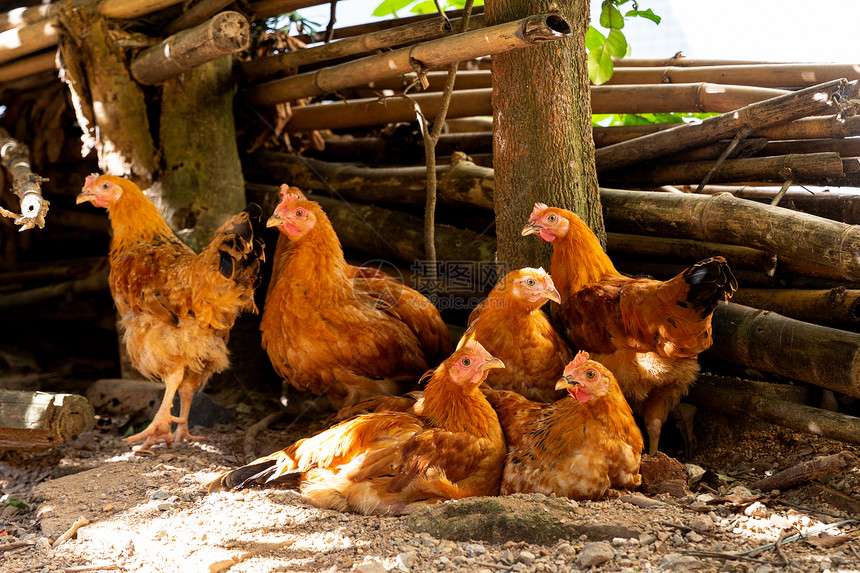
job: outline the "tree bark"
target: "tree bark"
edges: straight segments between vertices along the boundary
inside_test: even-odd
[[[839,327],[842,326],[855,327],[860,320],[860,290],[849,290],[841,288],[813,290],[797,289],[766,289],[742,288],[733,295],[732,302],[743,305],[771,311],[802,321]]]
[[[837,472],[848,472],[857,467],[860,461],[854,454],[848,451],[838,453],[827,456],[819,456],[811,460],[805,461],[751,484],[749,488],[764,491],[781,490]],[[853,443],[860,443],[860,420],[846,416],[842,418],[849,418],[853,421],[847,425],[843,420],[842,435],[842,440]],[[809,420],[808,429],[817,434],[814,420]],[[850,428],[854,431],[850,435],[844,431]]]
[[[91,430],[95,425],[94,410],[84,397],[72,394],[56,394],[40,392],[24,392],[0,390],[0,449],[33,450],[40,450],[56,446],[84,432]]]
[[[854,333],[795,320],[771,312],[730,303],[720,303],[713,314],[713,346],[706,352],[711,356],[748,367],[781,375],[860,398],[860,335]]]
[[[200,251],[209,241],[223,221],[245,208],[244,180],[238,153],[233,113],[233,82],[231,72],[231,55],[217,59],[165,83],[161,108],[161,140],[165,169],[160,191],[156,198],[156,203],[170,225],[183,240],[196,251]]]
[[[517,19],[538,11],[559,9],[567,21],[576,24],[569,39],[528,49],[494,55],[493,66],[494,164],[496,179],[495,205],[498,259],[503,271],[527,266],[548,268],[551,249],[539,240],[523,241],[520,231],[538,201],[571,209],[583,218],[601,240],[605,241],[594,161],[594,149],[591,135],[591,104],[585,48],[589,6],[585,0],[566,0],[561,2],[514,0],[491,0],[485,7],[487,26]]]

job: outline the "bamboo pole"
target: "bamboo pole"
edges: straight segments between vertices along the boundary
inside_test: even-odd
[[[769,156],[802,153],[836,152],[842,157],[855,157],[860,156],[860,138],[829,138],[825,139],[815,139],[793,140],[769,141],[756,154]]]
[[[48,10],[52,14],[44,19],[19,28],[10,29],[0,33],[0,63],[7,62],[57,44],[59,31],[58,20],[58,7],[63,5],[58,3],[56,8]],[[85,5],[94,7],[95,12],[107,18],[120,19],[131,19],[155,12],[181,2],[183,0],[105,0],[100,2],[87,2]]]
[[[797,184],[828,180],[832,184],[838,184],[845,174],[845,161],[835,153],[811,153],[781,156],[732,159],[726,160],[712,173],[709,180],[715,183],[742,182],[750,181],[765,182],[783,182],[791,178]],[[714,161],[693,161],[684,163],[664,163],[604,173],[600,171],[602,184],[619,187],[658,187],[662,185],[683,184],[694,184],[701,181],[714,167]]]
[[[337,41],[319,46],[297,50],[239,63],[239,71],[249,80],[284,72],[292,68],[368,53],[401,45],[425,41],[451,35],[462,26],[460,19],[450,21],[450,25],[440,17],[416,22]],[[469,26],[470,30],[484,27],[483,15],[470,18]]]
[[[367,205],[352,204],[342,200],[313,194],[310,199],[317,202],[323,207],[344,247],[353,248],[380,258],[392,257],[400,261],[411,263],[425,260],[423,235],[421,219],[404,213]],[[495,239],[467,230],[436,224],[435,235],[438,241],[437,256],[440,261],[493,261],[495,257]],[[272,212],[278,199],[278,187],[249,183],[246,187],[249,199],[259,203],[265,212]]]
[[[613,58],[613,62],[616,69],[622,68],[641,67],[689,66],[696,67],[716,66],[743,65],[772,65],[774,62],[739,60],[715,59],[692,59],[684,57],[679,51],[672,58],[666,59],[619,58]]]
[[[50,51],[33,56],[12,61],[8,64],[0,66],[0,84],[6,84],[23,78],[41,73],[52,69],[56,69],[56,51]]]
[[[764,397],[759,394],[762,383],[756,384],[745,380],[711,376],[700,376],[685,400],[710,412],[715,411],[734,417],[746,417],[785,427],[796,431],[813,434],[850,443],[860,443],[860,419],[840,413],[832,412],[781,399]]]
[[[59,445],[67,440],[92,429],[95,425],[94,410],[84,396],[72,394],[57,394],[41,392],[27,392],[0,390],[0,449],[39,450]]]
[[[663,257],[683,261],[694,262],[717,255],[724,256],[732,268],[743,267],[756,269],[772,276],[776,270],[777,260],[775,256],[758,249],[720,243],[658,237],[611,232],[607,234],[607,252],[612,256]]]
[[[799,380],[856,397],[860,397],[860,335],[854,333],[795,320],[775,313],[731,303],[719,303],[712,317],[713,343],[707,354],[730,362]]]
[[[233,2],[235,0],[202,0],[189,8],[173,21],[163,28],[162,33],[165,35],[172,35],[181,30],[197,26],[210,19]]]
[[[695,67],[689,66],[635,67],[617,67],[606,85],[651,84],[673,84],[703,82],[773,88],[806,87],[842,78],[850,80],[860,79],[860,66],[848,64],[787,63],[782,64],[728,65]]]
[[[855,191],[828,190],[824,192],[811,193],[805,190],[789,190],[779,203],[780,207],[798,211],[853,225],[860,225],[860,195]],[[715,185],[705,187],[702,192],[709,195],[726,192],[730,193],[737,197],[752,200],[761,203],[770,204],[778,190],[774,188],[751,187],[745,186],[739,187]]]
[[[421,156],[421,145],[418,140],[396,137],[360,137],[330,135],[324,136],[325,148],[318,151],[307,151],[311,156],[319,159],[382,164],[412,164],[419,160],[413,158]],[[463,133],[442,133],[437,146],[437,153],[441,156],[448,156],[458,150],[469,155],[490,153],[492,149],[492,136],[490,132],[467,132]]]
[[[787,289],[768,289],[740,288],[733,296],[732,301],[739,304],[771,311],[799,320],[812,323],[826,323],[832,325],[854,325],[860,321],[860,290],[848,290],[844,288],[813,290]]]
[[[342,64],[256,86],[244,92],[243,100],[250,105],[268,106],[311,96],[324,94],[383,78],[416,71],[422,72],[430,67],[443,65],[478,56],[490,54],[567,38],[572,33],[569,25],[559,14],[543,14],[500,25],[462,33]]]
[[[232,54],[247,48],[250,42],[250,27],[245,17],[237,12],[228,11],[217,14],[209,20],[193,28],[182,31],[165,39],[157,45],[143,51],[132,61],[130,68],[133,77],[140,83],[146,85],[156,85],[222,56],[226,54]]]
[[[259,0],[255,2],[250,2],[249,6],[256,19],[265,19],[283,14],[286,14],[300,9],[329,3],[331,0]]]
[[[687,124],[639,138],[635,143],[631,141],[602,147],[596,151],[595,158],[598,171],[606,171],[653,159],[666,154],[724,139],[730,139],[743,128],[759,129],[766,126],[788,122],[793,119],[830,111],[839,111],[840,103],[856,98],[860,92],[860,81],[837,80],[753,104],[733,112],[706,119],[698,124]]]
[[[42,197],[41,184],[48,180],[32,172],[30,164],[29,149],[26,145],[16,140],[4,129],[0,127],[0,159],[4,168],[12,175],[12,191],[19,197],[20,215],[7,211],[0,206],[0,215],[15,219],[14,223],[21,226],[18,232],[31,229],[35,226],[43,228],[45,224],[45,216],[51,203]]]
[[[762,205],[726,194],[713,196],[625,191],[601,188],[601,197],[607,229],[642,234],[669,236],[733,244],[756,248],[775,254],[779,260],[800,261],[837,272],[848,281],[860,281],[860,259],[856,255],[860,250],[860,229],[841,223],[768,205]]]

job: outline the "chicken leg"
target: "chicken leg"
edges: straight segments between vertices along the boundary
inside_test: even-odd
[[[189,434],[188,425],[188,417],[193,398],[197,390],[201,385],[199,375],[193,375],[185,378],[178,388],[178,392],[180,399],[180,414],[178,418],[173,420],[178,423],[177,428],[173,436],[173,440],[177,442],[185,440],[190,441],[204,441],[206,437]]]
[[[171,448],[174,438],[171,432],[172,422],[182,423],[182,419],[176,417],[171,414],[172,403],[177,390],[182,385],[184,376],[184,368],[180,368],[164,378],[165,386],[165,393],[161,404],[153,419],[143,431],[123,439],[129,444],[145,438],[145,443],[131,448],[136,452],[147,450],[159,440],[164,440],[167,446]]]

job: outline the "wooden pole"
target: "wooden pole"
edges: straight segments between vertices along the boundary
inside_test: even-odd
[[[810,153],[781,156],[732,159],[726,160],[711,174],[709,180],[715,183],[742,182],[750,181],[782,183],[790,178],[797,184],[828,180],[837,185],[845,174],[843,159],[837,153]],[[714,161],[693,161],[685,163],[674,163],[658,164],[604,173],[600,171],[602,184],[618,187],[656,187],[675,184],[697,184],[714,168]]]
[[[52,69],[56,69],[56,51],[51,51],[29,57],[18,59],[4,65],[0,66],[0,84],[7,84],[22,78],[38,74]]]
[[[842,78],[850,80],[860,79],[860,69],[857,65],[835,64],[806,64],[781,64],[727,65],[712,66],[617,67],[611,78],[605,85],[656,84],[675,84],[701,82],[774,88],[799,87],[806,87]]]
[[[860,250],[860,229],[841,223],[768,205],[762,205],[726,194],[711,196],[612,190],[603,188],[601,193],[606,223],[609,230],[729,243],[761,249],[777,255],[778,259],[795,260],[835,271],[849,281],[860,281],[860,259],[856,255]]]
[[[860,224],[860,195],[855,191],[828,190],[824,192],[811,193],[805,190],[789,190],[777,204],[781,207],[798,211],[854,225]],[[776,188],[769,189],[762,187],[716,185],[705,187],[702,192],[710,195],[727,192],[737,197],[752,200],[761,203],[770,204],[777,192]]]
[[[450,20],[450,25],[441,18],[431,18],[405,25],[344,39],[327,44],[256,59],[239,63],[239,70],[248,80],[284,72],[289,69],[381,50],[405,44],[420,42],[451,35],[460,28],[461,19]],[[469,29],[477,29],[484,26],[483,16],[470,18]]]
[[[82,433],[93,429],[95,425],[94,410],[87,400],[82,396],[71,394],[56,394],[40,392],[24,392],[0,390],[0,449],[33,450],[40,450],[56,446]]]
[[[763,384],[732,378],[701,375],[684,400],[708,411],[716,411],[735,417],[746,417],[789,428],[796,431],[813,434],[850,443],[860,443],[860,418],[816,408],[781,399],[763,396],[760,394]]]
[[[163,35],[172,35],[181,30],[197,26],[210,19],[233,2],[235,0],[202,0],[192,6],[177,18],[162,29]]]
[[[731,303],[719,303],[712,317],[713,343],[707,354],[716,358],[813,384],[838,392],[860,398],[860,335],[854,333],[795,320],[775,313]]]
[[[133,77],[140,83],[146,85],[156,85],[222,56],[226,54],[232,54],[247,48],[250,42],[250,27],[245,17],[237,12],[228,11],[219,13],[206,22],[188,30],[184,30],[167,38],[157,45],[142,52],[133,60],[130,67]]]
[[[250,4],[250,8],[256,19],[265,19],[283,14],[286,14],[301,9],[328,3],[331,0],[259,0]]]
[[[550,13],[533,16],[505,24],[462,33],[342,64],[256,86],[244,92],[243,100],[250,105],[269,106],[306,97],[325,94],[371,81],[415,71],[422,73],[431,67],[444,65],[466,59],[567,38],[571,32],[569,24],[559,15]]]
[[[854,81],[836,80],[746,106],[735,111],[706,119],[698,124],[687,124],[644,136],[634,143],[630,141],[607,146],[597,149],[595,157],[598,171],[607,171],[653,159],[666,154],[724,139],[731,139],[740,130],[746,128],[759,129],[763,127],[783,123],[806,116],[837,110],[842,103],[858,97],[860,82]]]
[[[19,198],[21,212],[19,216],[0,207],[0,214],[15,219],[14,223],[20,225],[19,231],[31,229],[35,226],[43,228],[45,224],[45,217],[50,203],[41,196],[41,183],[48,180],[32,172],[30,165],[29,149],[26,145],[16,140],[4,129],[0,127],[0,158],[4,167],[12,176],[12,189]]]
[[[688,66],[697,67],[739,65],[772,65],[774,62],[739,60],[711,59],[692,59],[684,57],[679,51],[674,57],[666,59],[619,58],[613,58],[613,62],[616,69],[622,68],[641,67]]]
[[[789,289],[767,289],[741,288],[733,295],[732,302],[739,304],[771,311],[802,321],[819,324],[824,323],[834,326],[841,325],[856,325],[860,320],[860,290],[848,290],[844,288],[813,290]]]

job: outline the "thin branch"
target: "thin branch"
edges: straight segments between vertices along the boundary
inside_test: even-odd
[[[711,169],[700,183],[694,193],[700,193],[712,176],[729,156],[741,140],[745,139],[753,132],[753,128],[749,126],[744,126],[735,136],[717,160]]]

